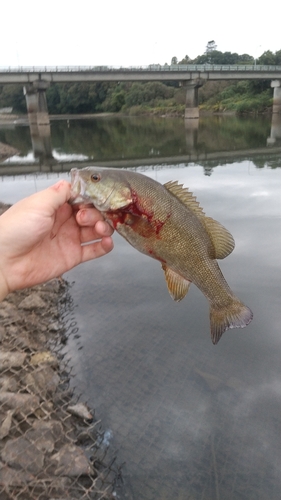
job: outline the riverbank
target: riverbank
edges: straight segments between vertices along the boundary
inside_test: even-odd
[[[73,114],[58,114],[54,115],[50,114],[49,117],[50,121],[61,120],[66,120],[91,119],[99,117],[105,117],[115,115],[116,113],[103,112],[105,113]],[[0,125],[19,124],[29,124],[28,118],[28,114],[22,114],[18,115],[14,114],[0,114]]]
[[[56,498],[86,499],[90,498],[112,500],[115,496],[114,490],[119,471],[114,465],[114,458],[109,450],[100,422],[96,420],[94,412],[74,396],[69,385],[71,366],[65,357],[64,346],[70,335],[74,332],[71,301],[68,283],[61,279],[55,279],[43,285],[10,294],[0,305],[0,496],[1,500],[13,500],[18,497],[27,500],[38,498],[44,500]]]
[[[19,154],[19,151],[15,148],[7,144],[4,144],[0,142],[0,161],[4,161],[8,158],[17,154]]]

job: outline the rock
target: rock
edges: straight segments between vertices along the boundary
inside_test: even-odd
[[[54,322],[50,324],[49,323],[48,330],[51,332],[57,332],[61,330],[61,326],[59,322],[57,321],[58,322]]]
[[[52,429],[42,426],[37,429],[32,429],[26,432],[25,436],[28,441],[29,441],[36,446],[36,448],[44,453],[48,452],[49,453],[53,452],[54,451],[55,443],[54,437],[51,430]]]
[[[30,364],[33,365],[47,364],[55,367],[58,366],[58,361],[56,357],[49,351],[44,351],[36,353],[32,357],[31,355]]]
[[[42,290],[48,292],[55,292],[56,294],[59,293],[61,285],[62,285],[62,280],[57,278],[56,278],[49,281],[42,285]]]
[[[5,418],[1,424],[0,429],[0,440],[7,436],[9,434],[12,422],[12,417],[14,413],[15,410],[8,410],[6,418]]]
[[[38,409],[35,410],[34,414],[38,419],[42,419],[46,418],[46,414],[49,415],[54,411],[54,406],[53,402],[45,400],[43,400],[38,408]]]
[[[3,485],[6,489],[10,486],[20,486],[24,485],[33,480],[34,480],[34,476],[31,474],[25,471],[15,470],[6,465],[4,465],[1,461],[0,463],[0,485]]]
[[[24,378],[25,384],[29,386],[30,390],[44,398],[49,393],[54,393],[59,385],[60,381],[59,375],[49,366],[40,366],[32,372],[27,374]]]
[[[44,465],[44,454],[39,450],[38,446],[32,443],[25,437],[19,437],[19,438],[8,440],[3,450],[1,455],[2,459],[6,464],[21,468],[25,470],[34,474],[38,473],[43,469]]]
[[[50,453],[54,450],[55,442],[59,440],[63,437],[63,428],[61,423],[55,420],[45,421],[39,420],[35,420],[33,424],[32,429],[26,432],[25,437],[31,442],[41,451]]]
[[[5,321],[6,325],[6,340],[10,339],[12,336],[18,338],[19,330],[19,328],[17,324],[13,324],[12,317],[8,324]]]
[[[22,300],[18,306],[19,309],[30,310],[36,309],[39,308],[43,308],[47,307],[46,301],[45,303],[40,296],[40,295],[35,292],[32,293]]]
[[[7,391],[2,391],[0,394],[0,403],[4,404],[9,408],[15,410],[15,414],[20,414],[26,416],[33,413],[40,405],[39,399],[37,396],[23,393],[15,393]]]
[[[92,414],[89,411],[85,404],[81,403],[76,403],[78,404],[68,406],[67,409],[68,412],[78,417],[80,417],[84,419],[89,420],[93,418]]]
[[[51,431],[52,435],[56,441],[60,440],[63,436],[63,427],[61,423],[61,422],[52,419],[48,421],[36,420],[35,420],[33,424],[33,429],[37,431],[44,431],[46,430]]]
[[[56,478],[54,477],[51,484],[52,490],[51,490],[53,495],[55,495],[55,496],[47,500],[57,500],[59,497],[59,500],[74,500],[76,499],[71,496],[70,495],[70,491],[69,491],[71,484],[73,480],[67,477],[58,477]]]
[[[9,391],[14,392],[18,390],[18,385],[16,381],[13,377],[5,376],[0,378],[0,390],[6,392],[4,391]]]
[[[27,348],[31,350],[32,350],[32,346],[30,340],[29,333],[25,331],[18,332],[20,331],[17,327],[14,331],[14,325],[11,325],[11,327],[8,327],[7,336],[11,337],[12,335],[14,338],[14,345],[21,349],[23,348]]]
[[[52,461],[57,461],[57,467],[54,475],[61,475],[73,477],[74,476],[87,475],[92,473],[92,469],[90,464],[87,459],[83,451],[79,447],[70,444],[66,444],[57,453],[52,456]]]
[[[7,351],[0,351],[0,371],[6,369],[8,369],[22,366],[28,354],[24,353],[14,352],[12,350],[11,352]]]
[[[5,336],[5,329],[1,324],[0,326],[0,341],[1,343],[4,338]]]
[[[6,300],[7,301],[3,301],[0,305],[0,317],[7,320],[5,323],[9,323],[9,319],[12,323],[20,320],[20,316],[15,305],[10,303]]]

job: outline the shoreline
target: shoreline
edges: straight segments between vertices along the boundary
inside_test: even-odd
[[[117,481],[120,476],[120,469],[114,464],[115,458],[107,442],[100,422],[95,417],[94,411],[81,401],[70,388],[71,359],[66,359],[64,347],[69,337],[78,330],[72,326],[75,322],[69,284],[59,277],[41,285],[9,294],[0,304],[0,497],[6,500],[12,500],[17,496],[29,500],[39,497],[43,499],[72,497],[70,499],[91,498],[110,500],[116,498]],[[0,214],[8,207],[0,203]],[[89,496],[84,497],[85,489],[89,492]]]

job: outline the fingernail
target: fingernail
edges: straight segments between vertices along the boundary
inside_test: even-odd
[[[79,212],[79,216],[80,220],[84,223],[86,223],[90,222],[90,220],[89,215],[87,210],[80,209]]]

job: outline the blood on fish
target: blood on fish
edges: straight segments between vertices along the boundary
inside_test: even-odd
[[[105,215],[111,220],[115,229],[117,229],[117,224],[124,224],[131,227],[131,229],[146,238],[156,235],[160,240],[159,234],[165,222],[153,219],[153,213],[149,213],[141,209],[136,196],[133,194],[133,202],[128,205],[121,210],[109,212]],[[166,217],[169,218],[169,215]]]

